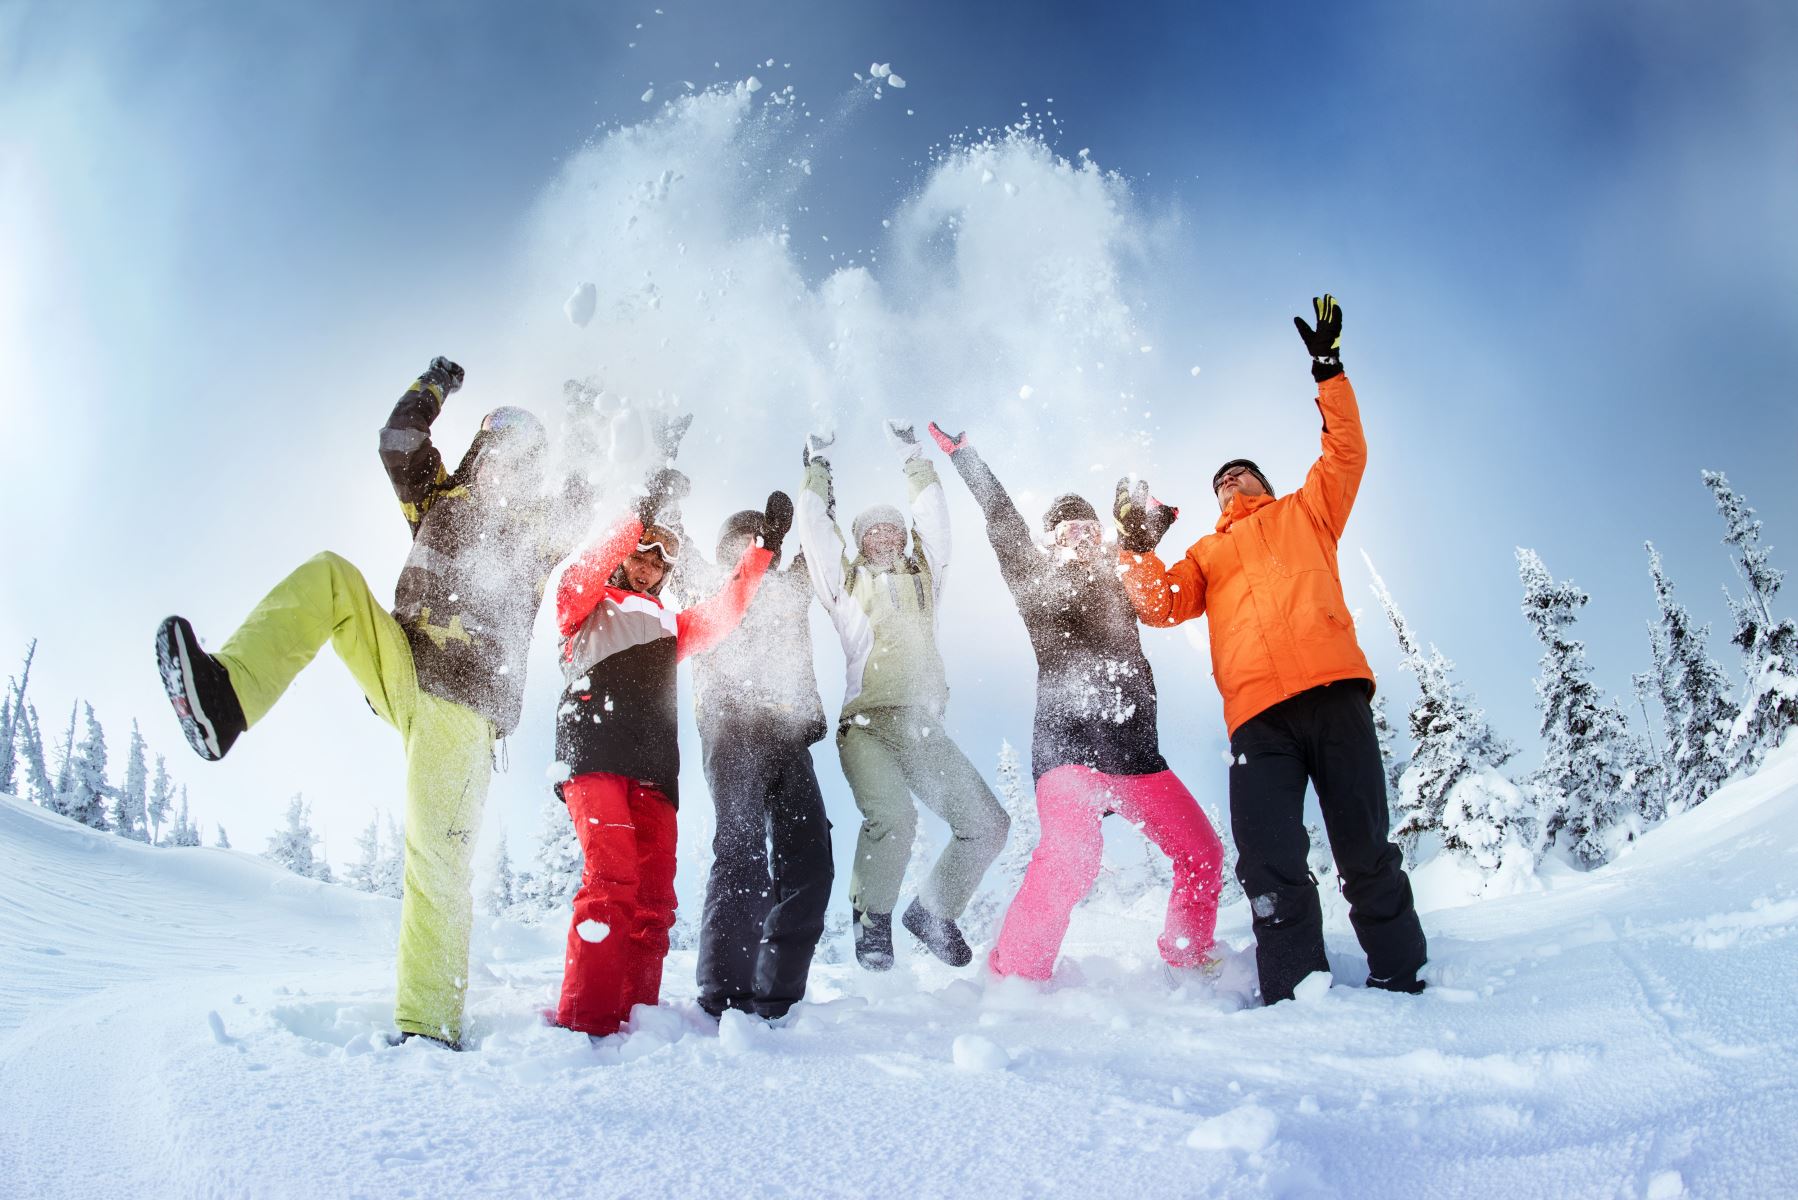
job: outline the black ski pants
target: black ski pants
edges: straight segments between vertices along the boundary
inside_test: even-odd
[[[772,733],[765,722],[715,721],[702,728],[704,767],[716,809],[714,857],[704,902],[697,967],[700,1006],[716,1015],[734,1007],[770,1018],[781,1016],[804,995],[814,950],[821,936],[834,876],[829,824],[804,733]]]
[[[1369,985],[1409,990],[1426,958],[1426,944],[1398,847],[1391,842],[1385,778],[1366,682],[1348,679],[1299,693],[1244,722],[1231,738],[1230,799],[1232,833],[1239,855],[1236,873],[1250,902],[1263,1004],[1291,998],[1297,983],[1312,971],[1327,971],[1317,884],[1306,863],[1309,844],[1302,818],[1307,779],[1315,787],[1352,925],[1368,960]]]

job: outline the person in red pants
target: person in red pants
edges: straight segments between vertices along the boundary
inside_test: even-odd
[[[571,776],[559,786],[584,853],[583,879],[575,896],[556,1024],[599,1037],[617,1032],[636,1004],[656,1004],[677,901],[674,889],[678,766],[676,663],[723,641],[739,623],[792,521],[792,501],[782,492],[769,496],[760,535],[746,547],[720,592],[679,614],[665,609],[659,598],[662,581],[679,554],[678,537],[655,521],[660,509],[678,500],[687,482],[678,472],[663,469],[651,481],[646,502],[583,549],[564,571],[557,590],[557,616],[566,689],[558,711],[556,749]]]

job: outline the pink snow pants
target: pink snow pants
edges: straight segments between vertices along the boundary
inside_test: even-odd
[[[1103,844],[1101,821],[1106,812],[1116,812],[1136,826],[1171,859],[1174,880],[1159,948],[1164,961],[1179,967],[1196,966],[1213,946],[1223,855],[1221,840],[1191,794],[1170,770],[1148,775],[1107,775],[1083,766],[1067,765],[1051,770],[1038,781],[1036,789],[1041,835],[1018,893],[1009,908],[987,966],[996,974],[1048,980],[1075,907],[1097,879]]]

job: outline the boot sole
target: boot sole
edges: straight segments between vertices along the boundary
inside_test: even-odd
[[[174,712],[191,747],[206,761],[217,761],[222,758],[215,727],[201,708],[193,680],[191,652],[178,622],[170,617],[157,631],[157,653],[159,671]]]

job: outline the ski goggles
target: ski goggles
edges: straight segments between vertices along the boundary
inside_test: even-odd
[[[647,553],[652,550],[658,553],[664,562],[671,565],[677,562],[680,545],[678,536],[666,529],[654,525],[645,529],[643,536],[636,547],[637,553]]]
[[[1089,543],[1095,544],[1103,540],[1103,528],[1097,519],[1077,518],[1059,522],[1052,531],[1053,540],[1059,544],[1070,545]]]

